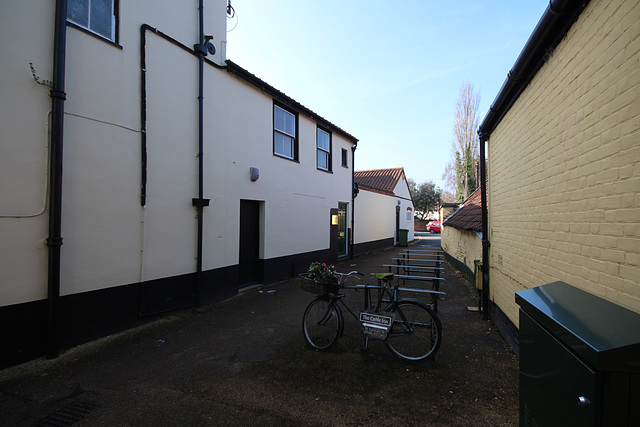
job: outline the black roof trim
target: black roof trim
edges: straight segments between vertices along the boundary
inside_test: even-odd
[[[230,60],[226,60],[226,68],[228,72],[234,74],[273,97],[277,101],[305,115],[331,131],[340,135],[357,145],[358,139],[340,128],[329,121],[275,88],[240,66]]]
[[[547,59],[552,55],[555,48],[564,37],[587,5],[590,0],[550,0],[549,5],[534,30],[516,61],[478,130],[481,141],[487,141],[494,130]]]

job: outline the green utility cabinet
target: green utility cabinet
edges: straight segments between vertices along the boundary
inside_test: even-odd
[[[518,292],[515,298],[520,307],[520,426],[611,425],[615,426],[640,425],[640,315],[615,304],[562,282],[557,282]]]
[[[399,232],[398,245],[402,247],[407,247],[408,245],[408,236],[409,230],[403,229],[399,229]]]

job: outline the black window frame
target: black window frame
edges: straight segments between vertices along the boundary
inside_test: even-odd
[[[348,165],[348,150],[344,148],[342,148],[341,155],[341,166],[346,168],[350,167]]]
[[[298,162],[299,156],[299,139],[298,135],[299,131],[299,127],[298,112],[287,107],[277,102],[274,102],[272,110],[272,125],[273,129],[272,138],[272,151],[274,156],[293,161]],[[282,130],[276,128],[276,107],[294,116],[294,135],[290,134]],[[276,152],[276,134],[281,134],[293,138],[292,157],[290,157],[284,154]]]
[[[332,172],[332,133],[327,129],[321,126],[317,126],[316,131],[316,165],[317,169],[326,172]],[[319,147],[319,139],[318,137],[320,132],[327,134],[328,138],[328,150]],[[326,153],[327,168],[321,167],[319,163],[320,161],[320,152]]]
[[[105,36],[96,32],[90,28],[83,25],[79,23],[74,21],[67,15],[66,21],[67,25],[85,33],[94,37],[98,38],[100,40],[119,48],[122,49],[122,47],[119,43],[119,27],[120,23],[119,14],[119,0],[111,0],[112,4],[113,16],[113,30],[112,39]],[[69,9],[66,10],[69,12]]]

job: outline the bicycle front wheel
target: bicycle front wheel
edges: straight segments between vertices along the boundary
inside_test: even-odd
[[[442,335],[441,323],[436,313],[428,305],[416,300],[401,300],[396,304],[391,306],[387,310],[396,313],[394,322],[385,342],[388,349],[396,356],[406,361],[416,362],[422,361],[434,355],[440,346]]]
[[[335,343],[341,334],[343,325],[343,320],[341,311],[331,298],[321,296],[313,300],[307,307],[303,316],[303,332],[307,343],[316,349],[323,351],[329,350]]]

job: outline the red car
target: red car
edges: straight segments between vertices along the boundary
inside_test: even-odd
[[[432,234],[441,232],[441,226],[439,221],[429,221],[426,227],[427,232],[428,231]]]

